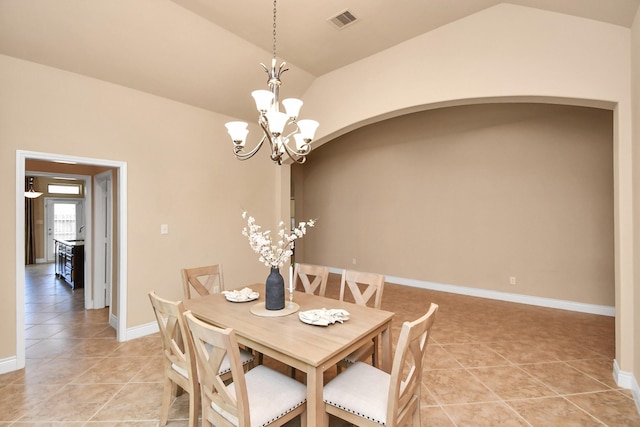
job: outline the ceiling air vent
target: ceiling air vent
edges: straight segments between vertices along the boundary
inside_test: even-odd
[[[336,16],[329,19],[329,21],[339,29],[341,29],[356,22],[357,18],[348,10],[346,10]]]

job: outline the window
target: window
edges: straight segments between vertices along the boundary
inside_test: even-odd
[[[77,184],[48,184],[48,193],[51,194],[79,195],[81,194],[81,185]]]

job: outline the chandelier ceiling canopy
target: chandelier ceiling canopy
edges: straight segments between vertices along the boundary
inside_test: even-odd
[[[233,142],[234,154],[240,160],[247,160],[257,153],[266,140],[271,149],[271,159],[281,166],[285,152],[294,161],[298,163],[304,163],[311,149],[311,144],[319,123],[313,120],[298,120],[298,115],[303,103],[300,99],[288,98],[281,101],[285,112],[280,111],[279,91],[281,84],[280,75],[288,70],[285,61],[276,67],[276,6],[277,0],[273,1],[273,56],[269,67],[261,64],[268,76],[267,84],[270,90],[255,90],[251,94],[254,99],[259,113],[258,122],[263,132],[263,136],[254,148],[245,150],[246,140],[249,132],[247,122],[233,121],[225,124]]]

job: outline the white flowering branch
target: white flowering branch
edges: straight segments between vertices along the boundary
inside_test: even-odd
[[[255,218],[251,216],[247,216],[247,211],[242,211],[242,218],[247,220],[247,227],[243,227],[242,234],[247,237],[252,250],[259,255],[259,261],[269,267],[276,268],[281,268],[289,259],[293,254],[295,240],[302,238],[307,233],[307,227],[314,227],[316,220],[310,220],[301,222],[288,234],[282,220],[278,223],[279,230],[277,236],[277,243],[273,243],[270,230],[262,231],[260,226],[255,223]]]

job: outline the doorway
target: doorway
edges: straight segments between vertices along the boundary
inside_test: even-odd
[[[116,340],[121,341],[127,341],[126,319],[127,271],[127,203],[127,166],[126,162],[102,159],[86,158],[57,154],[16,150],[16,157],[16,256],[16,347],[15,370],[25,368],[25,276],[24,253],[25,249],[24,222],[25,207],[24,200],[24,192],[25,166],[27,160],[38,160],[46,162],[56,162],[112,168],[117,172],[117,209],[116,214],[119,227],[115,230],[117,245],[113,252],[117,254],[115,261],[119,267],[116,280],[117,285],[114,289],[114,303],[110,311],[110,324],[116,328]],[[86,255],[89,260],[93,260],[92,245],[92,234],[89,229],[91,222],[86,222]],[[86,187],[89,194],[93,185],[88,181]],[[89,210],[91,206],[85,205],[85,210]]]
[[[93,296],[95,292],[91,278],[93,274],[93,246],[92,242],[93,194],[90,175],[82,175],[69,172],[46,172],[47,168],[55,169],[56,162],[39,162],[38,171],[28,171],[28,175],[41,177],[49,181],[47,192],[50,196],[44,198],[44,225],[42,242],[43,260],[52,263],[55,259],[55,246],[54,241],[56,234],[60,240],[75,240],[81,238],[85,241],[84,250],[85,259],[84,268],[84,283],[88,285],[83,288],[85,309],[94,309]],[[78,193],[78,197],[71,197],[53,196],[49,188],[63,186],[56,183],[61,180],[66,181],[70,180],[82,182],[81,186],[83,190]],[[71,185],[64,184],[65,188]]]
[[[84,240],[85,232],[84,199],[64,199],[47,197],[45,200],[45,250],[47,262],[55,262],[55,240]]]

